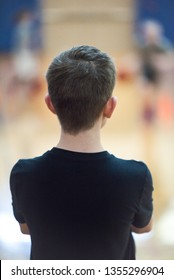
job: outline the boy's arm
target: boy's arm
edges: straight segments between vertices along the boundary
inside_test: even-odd
[[[139,210],[136,214],[134,218],[134,220],[131,226],[131,231],[137,233],[137,234],[146,233],[150,231],[151,231],[153,223],[153,217],[152,219],[153,211],[153,199],[152,195],[153,191],[153,183],[151,174],[148,168],[146,166],[146,176],[145,180],[144,189],[141,197]]]
[[[19,223],[21,232],[24,234],[30,234],[28,226],[26,223]]]
[[[138,234],[146,233],[151,231],[152,229],[153,223],[153,219],[151,218],[150,222],[144,227],[140,228],[136,227],[133,225],[131,225],[131,231]]]
[[[23,185],[23,179],[25,182],[25,173],[22,172],[23,168],[23,161],[21,160],[19,160],[14,166],[12,169],[10,176],[10,187],[12,198],[12,202],[13,212],[15,217],[19,224],[21,232],[24,234],[30,234],[29,230],[22,213],[18,204],[18,199],[16,193],[17,193],[16,188],[18,186]],[[19,191],[18,192],[19,194]]]

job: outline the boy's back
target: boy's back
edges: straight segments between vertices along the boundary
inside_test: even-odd
[[[131,225],[141,228],[147,225],[151,219],[152,211],[152,181],[150,173],[148,169],[144,163],[131,160],[124,160],[117,158],[105,151],[93,153],[74,152],[58,148],[53,148],[42,156],[33,159],[21,160],[15,165],[12,171],[10,181],[13,200],[13,207],[15,216],[19,223],[27,223],[29,228],[32,242],[31,259],[135,259],[135,251],[134,242],[131,231]]]

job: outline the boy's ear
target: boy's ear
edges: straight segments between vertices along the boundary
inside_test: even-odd
[[[117,104],[117,98],[115,96],[111,96],[113,97],[110,97],[105,106],[103,112],[103,116],[107,118],[110,118],[111,117],[114,110]]]
[[[45,98],[45,102],[47,106],[52,113],[56,114],[56,112],[53,105],[49,95],[48,93]]]

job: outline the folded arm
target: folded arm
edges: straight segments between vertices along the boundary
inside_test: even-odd
[[[26,223],[20,223],[19,226],[20,224],[20,229],[23,234],[30,234],[28,226]]]
[[[131,231],[138,234],[146,233],[151,231],[152,229],[153,223],[153,219],[151,218],[150,222],[144,227],[140,228],[136,227],[133,225],[131,225]]]

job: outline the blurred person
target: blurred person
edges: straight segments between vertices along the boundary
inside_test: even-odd
[[[21,159],[13,167],[10,177],[10,184],[14,216],[19,223],[22,233],[31,235],[31,259],[65,259],[69,260],[78,259],[98,260],[123,259],[135,259],[135,246],[132,232],[141,234],[150,231],[152,226],[153,201],[152,197],[153,187],[151,174],[145,163],[138,161],[118,158],[105,150],[101,143],[100,130],[112,115],[116,106],[117,100],[112,94],[115,84],[116,75],[115,66],[109,55],[92,46],[77,46],[63,52],[54,58],[47,71],[48,94],[45,99],[47,105],[51,112],[57,115],[61,126],[61,134],[57,145],[40,156],[30,159]]]
[[[40,42],[40,30],[38,29],[36,16],[33,11],[27,10],[22,10],[16,15],[15,20],[15,25],[13,39],[13,51],[12,49],[13,58],[14,81],[11,86],[12,91],[14,86],[22,86],[22,92],[28,91],[29,93],[38,89],[40,89],[40,62],[39,58]]]
[[[174,66],[173,62],[174,62],[172,54],[173,49],[171,44],[168,39],[164,35],[162,26],[157,22],[152,20],[148,20],[143,23],[139,33],[137,42],[140,64],[140,74],[142,78],[142,114],[142,118],[143,122],[147,125],[151,125],[155,122],[158,115],[159,105],[158,101],[159,95],[168,92],[166,89],[166,85],[165,81]],[[165,98],[169,99],[169,95],[165,95]],[[164,104],[159,103],[161,106],[165,106],[165,101]]]
[[[41,38],[41,34],[39,22],[38,17],[34,11],[26,10],[20,10],[14,17],[14,24],[12,40],[12,44],[11,51],[8,56],[4,57],[4,64],[1,63],[0,71],[2,74],[2,104],[1,108],[2,114],[2,119],[6,122],[10,117],[14,117],[27,108],[24,106],[28,105],[29,98],[35,96],[42,88],[43,84],[43,80],[40,74],[40,62]]]
[[[21,11],[16,17],[16,24],[14,32],[14,36],[13,40],[14,42],[13,46],[14,60],[16,68],[16,76],[20,79],[25,81],[26,80],[31,81],[35,78],[37,77],[38,71],[37,53],[38,51],[38,42],[37,42],[39,34],[35,24],[35,20],[34,15],[31,11]]]

